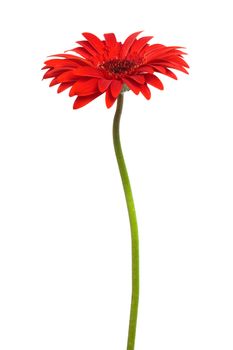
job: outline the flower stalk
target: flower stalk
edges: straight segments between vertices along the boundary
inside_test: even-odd
[[[125,93],[121,92],[117,100],[117,106],[114,118],[113,125],[113,140],[116,158],[117,160],[122,182],[127,206],[131,232],[132,265],[132,289],[131,304],[129,325],[128,334],[127,350],[134,350],[135,340],[136,335],[137,317],[138,312],[139,292],[139,247],[138,230],[136,214],[132,192],[129,178],[121,146],[120,137],[120,120],[122,112],[123,104],[124,94]]]

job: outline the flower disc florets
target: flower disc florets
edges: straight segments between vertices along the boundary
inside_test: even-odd
[[[142,63],[142,59],[132,60],[134,59],[120,59],[116,58],[114,59],[108,60],[100,64],[99,67],[102,69],[111,77],[119,78],[125,76],[133,74],[140,65]]]

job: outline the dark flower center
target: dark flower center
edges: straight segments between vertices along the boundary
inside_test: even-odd
[[[116,75],[129,74],[133,72],[139,65],[139,62],[133,61],[135,60],[119,59],[111,59],[113,60],[106,61],[101,64],[100,63],[100,68],[104,69],[106,71],[111,75]]]

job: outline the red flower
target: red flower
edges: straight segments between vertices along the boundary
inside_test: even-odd
[[[57,92],[59,93],[70,87],[69,96],[77,95],[73,107],[74,109],[79,108],[87,104],[102,94],[106,92],[106,105],[109,109],[113,104],[123,89],[131,89],[137,96],[140,92],[148,99],[150,100],[151,94],[148,84],[157,88],[163,91],[163,85],[159,78],[154,73],[161,73],[174,79],[178,79],[175,74],[169,69],[175,69],[187,73],[188,64],[183,59],[184,52],[180,51],[181,47],[175,46],[166,46],[159,44],[148,45],[148,42],[154,37],[148,36],[137,39],[137,36],[142,32],[136,32],[128,37],[123,43],[117,41],[113,33],[104,34],[104,40],[101,40],[93,34],[89,33],[83,33],[85,40],[76,42],[81,45],[71,50],[76,54],[62,54],[52,55],[53,58],[46,61],[45,66],[41,69],[48,69],[42,78],[53,78],[49,86],[59,84]]]

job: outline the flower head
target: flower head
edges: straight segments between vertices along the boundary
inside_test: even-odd
[[[59,93],[70,87],[69,96],[76,96],[73,107],[74,109],[82,107],[90,102],[105,92],[106,107],[110,108],[114,103],[121,92],[127,89],[132,90],[137,96],[140,92],[148,99],[150,99],[151,93],[148,85],[151,85],[163,91],[163,84],[157,76],[158,72],[177,80],[177,77],[171,69],[177,70],[187,73],[188,64],[183,59],[184,52],[180,50],[182,47],[157,44],[148,45],[148,43],[153,37],[147,36],[136,39],[141,32],[132,33],[123,43],[118,41],[113,33],[104,34],[104,40],[101,40],[93,34],[84,32],[83,35],[86,40],[78,41],[79,46],[71,50],[72,54],[67,53],[52,55],[53,58],[45,61],[45,66],[41,69],[48,69],[43,77],[44,79],[51,78],[50,86],[59,84],[57,92]]]

